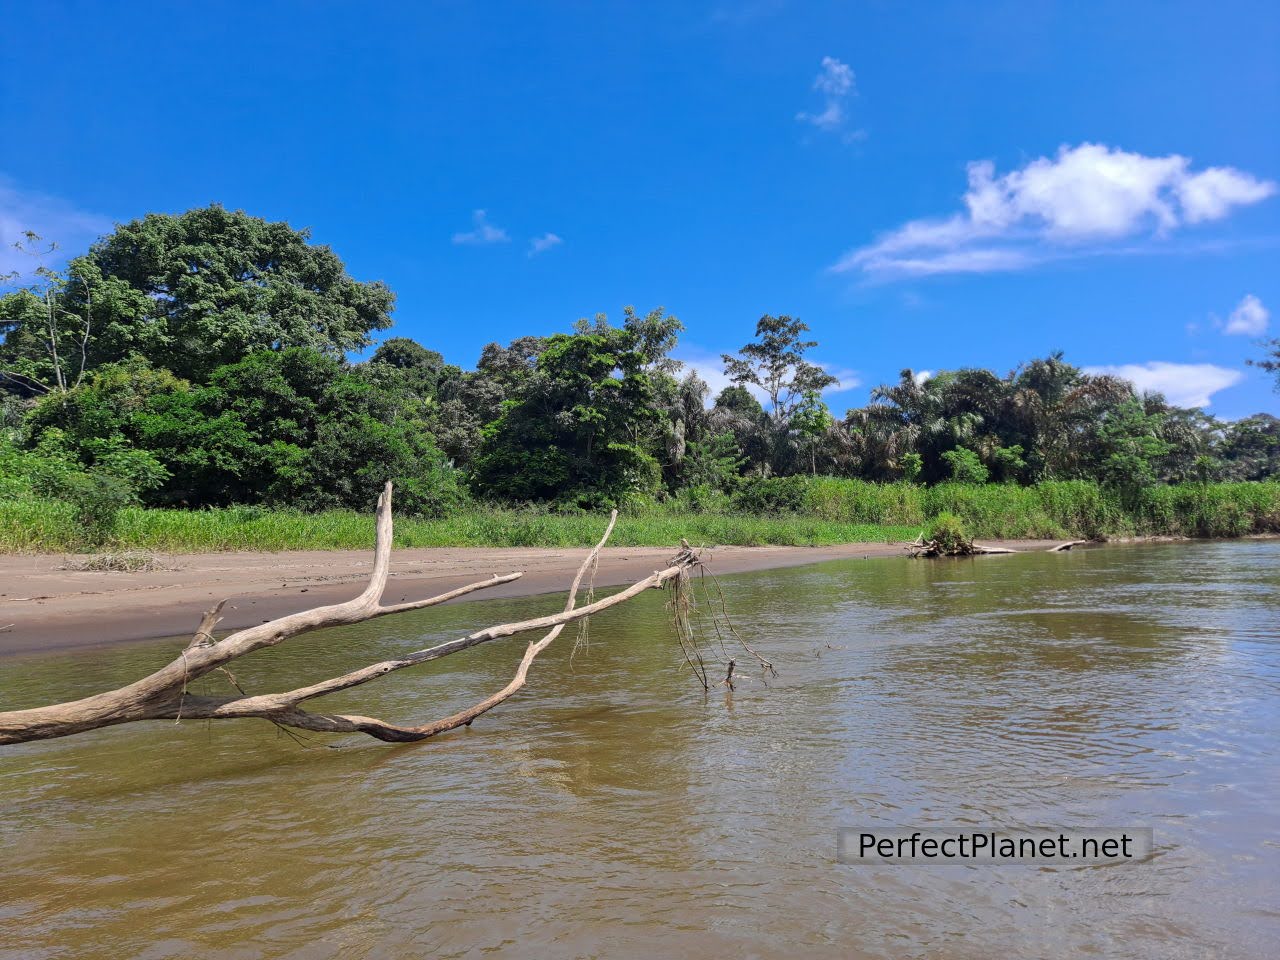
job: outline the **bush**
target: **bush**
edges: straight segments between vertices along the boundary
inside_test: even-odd
[[[913,484],[918,481],[923,468],[923,458],[918,452],[908,452],[901,457],[900,466],[902,478],[905,482]]]
[[[933,520],[926,539],[933,542],[939,554],[946,555],[965,555],[973,552],[972,540],[966,533],[964,525],[960,518],[950,513],[941,513]]]
[[[698,484],[681,489],[668,503],[673,510],[680,512],[705,513],[723,513],[730,509],[732,502],[730,496],[713,486],[706,484]]]
[[[732,496],[733,510],[749,514],[762,515],[798,512],[804,509],[809,478],[801,476],[784,477],[752,477],[744,478]]]
[[[948,464],[950,478],[956,483],[982,484],[989,479],[989,471],[974,451],[962,447],[958,447],[942,454],[941,459]]]
[[[57,484],[44,492],[49,496],[69,504],[73,512],[73,520],[80,547],[98,547],[107,541],[114,531],[119,511],[137,500],[135,493],[125,480],[105,472],[95,471],[69,473],[59,478]]]
[[[99,441],[96,463],[87,469],[67,447],[64,433],[55,427],[45,432],[35,450],[25,451],[17,448],[11,436],[0,437],[0,499],[19,500],[42,498],[66,503],[71,509],[72,545],[76,547],[96,547],[105,542],[114,532],[118,511],[123,507],[136,503],[138,491],[158,485],[167,475],[157,461],[146,452],[133,450],[115,440]]]

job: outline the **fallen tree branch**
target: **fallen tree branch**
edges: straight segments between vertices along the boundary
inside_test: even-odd
[[[575,608],[577,590],[617,521],[614,513],[607,529],[576,575],[565,607],[560,613],[487,627],[466,636],[281,693],[216,697],[188,693],[190,683],[249,653],[279,644],[292,637],[322,628],[352,624],[395,613],[421,609],[520,578],[520,572],[496,576],[427,599],[390,605],[380,603],[389,572],[392,539],[391,486],[389,482],[378,501],[374,565],[367,588],[354,600],[304,611],[235,632],[219,641],[213,635],[223,603],[205,612],[194,636],[177,658],[153,673],[125,687],[70,702],[24,710],[0,712],[0,745],[60,737],[118,724],[146,720],[263,718],[280,725],[321,732],[361,732],[382,740],[398,742],[420,740],[464,724],[511,696],[524,684],[531,661],[556,638],[566,625],[625,602],[647,589],[659,587],[700,563],[698,554],[685,545],[668,566],[610,596]],[[404,668],[417,666],[490,641],[533,630],[549,630],[546,636],[529,646],[511,684],[468,710],[421,726],[402,726],[359,715],[309,713],[299,706],[302,702],[355,687]]]
[[[975,543],[971,543],[971,547],[972,553],[983,555],[999,555],[1012,554],[1020,552],[1009,548],[986,546]]]
[[[1073,547],[1086,544],[1088,540],[1073,540],[1064,542],[1048,548],[1047,552],[1063,552],[1071,550]]]

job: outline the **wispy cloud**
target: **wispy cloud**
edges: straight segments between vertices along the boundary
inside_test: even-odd
[[[1229,316],[1223,332],[1230,335],[1260,336],[1266,332],[1270,316],[1270,312],[1256,295],[1249,294],[1244,296]]]
[[[968,189],[963,198],[965,210],[948,217],[910,221],[868,245],[850,251],[831,268],[835,272],[893,277],[954,273],[981,273],[1019,270],[1053,259],[1114,253],[1133,253],[1132,245],[1120,248],[1116,243],[1133,237],[1162,238],[1186,226],[1223,219],[1238,207],[1257,203],[1276,193],[1276,184],[1231,167],[1213,167],[1194,172],[1189,159],[1178,155],[1151,157],[1086,142],[1076,147],[1062,146],[1055,157],[1041,157],[1019,169],[997,176],[993,162],[979,160],[968,165]]]
[[[485,245],[509,242],[510,238],[506,230],[490,223],[487,218],[486,211],[482,209],[476,209],[472,214],[473,230],[455,233],[452,238],[452,242],[457,245]]]
[[[562,238],[554,233],[548,232],[541,236],[534,238],[530,241],[529,248],[527,255],[531,257],[535,256],[563,243]]]
[[[23,240],[28,230],[42,237],[44,247],[56,242],[58,249],[48,260],[47,265],[55,265],[83,252],[98,237],[111,231],[113,224],[109,218],[81,210],[64,200],[37,192],[21,190],[11,179],[0,176],[0,275],[18,273],[21,279],[28,279],[38,263],[35,259],[15,249],[14,244]]]
[[[846,131],[848,117],[846,106],[848,98],[856,95],[854,72],[851,67],[835,58],[828,56],[822,59],[820,71],[813,83],[813,89],[821,94],[822,106],[820,112],[812,113],[804,111],[797,114],[796,119],[824,131],[834,133],[844,131],[847,137],[858,136],[858,131]]]
[[[863,383],[856,371],[826,363],[818,363],[817,365],[830,375],[836,378],[837,382],[824,390],[824,394],[831,393],[842,393],[856,388]]]
[[[1172,404],[1187,407],[1202,407],[1210,405],[1213,394],[1237,384],[1245,377],[1241,371],[1210,364],[1193,364],[1152,361],[1147,363],[1089,366],[1084,372],[1095,375],[1112,375],[1130,381],[1138,391],[1158,391]]]

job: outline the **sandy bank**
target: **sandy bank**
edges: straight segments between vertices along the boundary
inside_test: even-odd
[[[59,569],[73,558],[61,555],[0,556],[0,655],[64,649],[186,634],[195,629],[202,610],[227,597],[222,628],[244,627],[309,607],[348,599],[358,593],[369,572],[372,556],[369,551],[300,551],[276,553],[232,552],[167,557],[171,570],[143,573],[81,572]],[[438,548],[395,551],[386,597],[393,601],[430,596],[499,573],[523,571],[522,579],[471,595],[466,600],[541,594],[565,590],[585,552],[581,549],[533,548]],[[903,546],[892,544],[851,544],[828,547],[720,547],[713,551],[709,568],[720,574],[796,566],[836,559],[904,556]],[[672,552],[669,548],[610,548],[602,553],[597,586],[609,586],[632,582],[661,567]],[[1043,549],[1049,542],[1003,543],[1016,549]]]

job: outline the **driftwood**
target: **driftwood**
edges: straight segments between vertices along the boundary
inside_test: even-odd
[[[946,538],[936,537],[926,540],[922,532],[915,540],[906,546],[910,558],[962,557],[990,553],[1010,553],[1015,552],[1004,548],[991,548],[981,547],[965,537],[958,535]]]
[[[939,539],[926,540],[922,533],[916,540],[907,544],[906,548],[911,558],[934,558],[948,556],[1003,555],[1025,552],[1003,547],[986,546],[961,538],[951,540],[945,542]],[[1057,544],[1049,548],[1045,552],[1065,552],[1076,546],[1087,544],[1088,540],[1073,540]]]
[[[378,499],[374,564],[367,589],[354,599],[293,614],[216,639],[214,633],[224,601],[205,613],[193,638],[174,661],[130,685],[75,701],[0,713],[0,745],[60,737],[134,721],[261,718],[281,726],[328,733],[362,733],[387,742],[419,741],[472,722],[477,717],[510,697],[524,685],[531,663],[568,625],[631,599],[647,589],[685,582],[689,571],[700,564],[699,554],[685,545],[666,567],[603,599],[576,607],[577,592],[588,571],[593,568],[617,518],[615,511],[600,542],[589,552],[571,586],[567,603],[560,613],[483,628],[466,636],[281,693],[226,696],[197,695],[188,691],[191,683],[216,671],[225,673],[239,692],[239,686],[225,668],[235,659],[316,629],[359,623],[374,618],[428,607],[521,577],[520,573],[499,575],[422,600],[386,605],[380,601],[388,578],[392,540],[391,483]],[[401,669],[417,666],[490,641],[537,629],[549,631],[528,646],[511,682],[498,692],[460,712],[420,725],[401,725],[366,716],[312,712],[302,709],[303,702],[361,685]]]

